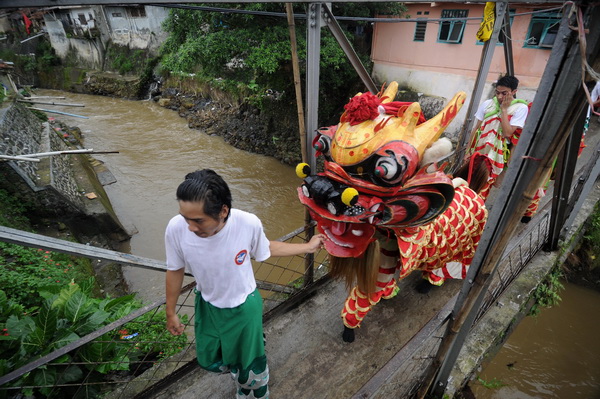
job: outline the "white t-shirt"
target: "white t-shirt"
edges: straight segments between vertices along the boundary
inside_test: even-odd
[[[591,97],[592,103],[595,103],[600,97],[600,81],[598,81],[593,89],[591,93]]]
[[[204,300],[219,308],[231,308],[236,307],[244,303],[248,295],[257,288],[250,257],[262,262],[270,257],[270,244],[264,233],[261,222],[258,217],[253,214],[237,209],[231,209],[230,215],[224,227],[213,236],[202,238],[189,231],[187,223],[181,215],[173,217],[168,224],[165,234],[165,242],[168,270],[178,270],[185,267],[195,278],[197,286]]]
[[[527,117],[529,109],[527,105],[522,103],[517,103],[510,106],[509,109],[509,113],[512,115],[510,121],[510,125],[518,127],[523,128]],[[493,100],[494,99],[488,99],[481,104],[475,114],[475,118],[480,121],[483,121],[485,116],[485,112]],[[514,111],[510,108],[514,107]]]

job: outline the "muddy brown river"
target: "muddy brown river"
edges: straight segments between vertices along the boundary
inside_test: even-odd
[[[120,151],[117,155],[95,155],[107,165],[118,181],[105,187],[117,215],[126,226],[134,226],[138,231],[121,251],[164,261],[163,233],[168,220],[178,212],[174,191],[186,173],[201,168],[212,168],[222,175],[231,187],[235,207],[257,214],[262,219],[268,238],[275,239],[303,225],[304,210],[296,198],[296,188],[300,183],[292,168],[271,158],[238,150],[225,143],[221,138],[208,136],[200,131],[189,129],[185,120],[173,111],[162,108],[150,101],[130,101],[103,97],[44,90],[35,94],[68,97],[63,102],[85,104],[85,108],[43,107],[90,117],[86,119],[48,114],[73,126],[79,126],[84,134],[86,148],[105,151]],[[494,360],[479,373],[480,380],[471,383],[477,399],[600,399],[600,342],[597,338],[600,325],[595,311],[600,308],[600,293],[566,283],[566,290],[561,293],[563,300],[560,306],[545,310],[536,318],[526,317]],[[131,290],[138,293],[143,300],[150,301],[164,295],[164,273],[127,267],[124,272]]]
[[[560,292],[561,302],[559,306],[545,309],[536,317],[527,317],[522,321],[490,364],[479,373],[479,379],[470,384],[477,399],[600,399],[600,341],[598,335],[600,323],[596,313],[600,307],[600,293],[596,291],[565,282],[565,289]]]
[[[117,215],[126,227],[134,227],[138,231],[121,251],[149,258],[165,260],[163,233],[169,219],[179,212],[174,192],[186,174],[197,169],[212,168],[227,181],[232,192],[233,206],[256,214],[262,221],[268,238],[276,239],[303,225],[304,209],[297,198],[296,188],[301,182],[292,166],[287,166],[272,158],[235,149],[216,136],[209,136],[198,130],[189,129],[185,120],[174,111],[163,108],[151,101],[134,101],[40,89],[35,95],[64,96],[67,100],[53,100],[61,103],[84,104],[83,108],[44,105],[40,107],[85,116],[89,119],[53,114],[47,114],[72,126],[77,126],[83,131],[85,147],[100,151],[119,151],[119,154],[95,155],[97,159],[103,161],[118,181],[105,187]],[[131,291],[138,293],[143,300],[152,301],[164,294],[164,273],[130,267],[126,267],[124,273]]]

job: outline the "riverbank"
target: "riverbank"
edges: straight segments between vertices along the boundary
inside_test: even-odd
[[[24,216],[30,220],[30,229],[44,235],[78,242],[99,247],[115,249],[124,241],[129,239],[133,231],[126,228],[119,222],[103,186],[111,182],[110,173],[103,164],[88,154],[62,154],[48,157],[40,157],[40,162],[10,161],[0,163],[0,188],[6,191],[12,198],[26,206]],[[18,103],[4,103],[0,113],[0,149],[3,155],[25,155],[34,153],[57,152],[81,149],[81,135],[76,128],[69,128],[50,117],[44,122],[45,117],[37,115]],[[91,262],[101,290],[113,296],[124,295],[127,290],[119,265],[105,263]]]
[[[199,82],[193,76],[183,77],[155,78],[154,82],[143,76],[125,76],[117,74],[76,68],[58,68],[40,73],[40,87],[62,90],[78,93],[99,95],[136,100],[151,99],[160,105],[176,112],[187,121],[189,128],[203,131],[207,134],[220,136],[229,144],[236,148],[258,154],[271,156],[287,165],[295,165],[302,160],[296,104],[282,101],[280,93],[267,92],[256,94],[251,101]]]

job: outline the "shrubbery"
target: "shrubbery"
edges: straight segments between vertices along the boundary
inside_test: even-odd
[[[55,252],[0,242],[0,347],[0,375],[4,375],[56,350],[142,307],[142,303],[136,300],[134,295],[128,295],[117,298],[100,297],[98,288],[91,274],[89,260]],[[187,343],[187,335],[173,336],[166,331],[164,311],[154,313],[150,312],[124,325],[118,330],[112,330],[74,351],[64,354],[54,361],[37,368],[2,387],[43,387],[21,389],[21,394],[39,397],[73,397],[78,389],[77,397],[91,398],[100,393],[98,387],[102,384],[88,384],[103,381],[108,373],[125,372],[130,373],[146,369],[154,362],[179,352]],[[25,230],[31,230],[26,214],[28,207],[26,202],[18,201],[0,188],[0,225]],[[0,390],[0,398],[8,397],[8,393],[16,391]],[[72,385],[59,388],[51,388],[56,384]],[[86,383],[83,388],[78,385],[85,379]]]
[[[295,103],[291,63],[290,39],[286,18],[270,16],[173,9],[162,27],[170,34],[161,50],[163,71],[170,73],[188,73],[208,79],[230,81],[229,90],[245,92],[254,97],[253,102],[257,103],[257,95],[269,91],[281,94],[281,99],[291,104]],[[356,87],[361,87],[360,79],[337,42],[327,29],[322,29],[320,71],[320,111],[322,115],[329,115],[355,93]],[[400,15],[406,11],[401,2],[383,3],[336,3],[332,4],[334,16],[346,16],[372,17],[377,14]],[[301,74],[305,76],[306,68],[306,21],[298,19],[296,25]],[[248,10],[286,13],[282,3],[245,3],[241,5],[220,4],[219,7],[240,8]],[[351,43],[357,26],[370,26],[369,22],[352,21],[343,23],[342,27]],[[368,70],[371,65],[369,54],[358,49],[357,53]],[[301,14],[307,13],[305,4],[294,4],[295,12]]]

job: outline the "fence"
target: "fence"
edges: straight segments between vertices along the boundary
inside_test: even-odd
[[[0,377],[0,398],[40,393],[47,397],[93,398],[102,396],[112,398],[142,396],[144,392],[167,377],[173,380],[175,375],[196,366],[195,357],[194,322],[194,283],[183,288],[178,301],[178,312],[185,326],[185,333],[179,337],[173,337],[165,329],[164,298],[134,311],[105,326],[77,339],[72,336],[63,339],[64,346],[59,342],[51,342],[57,348],[46,355],[32,361]],[[318,284],[306,280],[305,275],[321,279],[326,275],[326,251],[321,251],[313,256],[272,258],[267,261],[254,264],[255,274],[262,277],[257,283],[264,301],[264,317],[272,317],[281,305],[298,300],[302,293],[310,291]],[[280,239],[287,242],[305,242],[305,228],[301,228]],[[65,305],[79,294],[77,289],[61,291]],[[45,314],[43,320],[47,333],[49,322],[54,322],[53,329],[60,328],[60,320]],[[98,312],[89,312],[78,320],[79,324],[92,323]],[[104,301],[103,309],[114,308],[123,301],[118,298]],[[7,371],[6,364],[0,364],[0,372]],[[45,311],[42,307],[39,312],[49,314],[50,309]],[[41,341],[44,337],[32,337]]]
[[[447,324],[456,300],[458,293],[441,309],[435,317],[431,320],[377,373],[354,395],[352,399],[397,397],[408,398],[415,398],[421,386],[424,376],[436,355],[447,328]],[[500,296],[547,241],[550,216],[550,209],[546,207],[514,238],[506,249],[505,254],[492,278],[489,289],[477,315],[475,323],[481,318],[490,307],[494,305]],[[394,376],[392,385],[390,381],[390,375]]]

